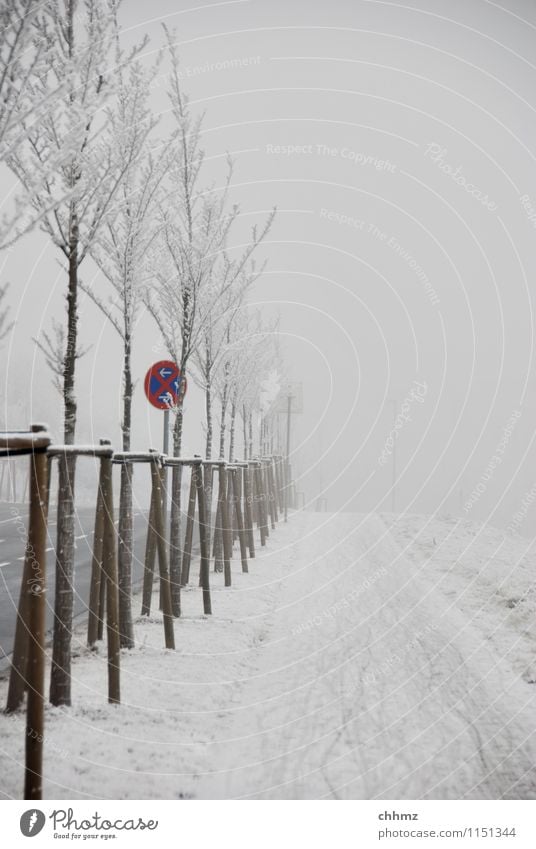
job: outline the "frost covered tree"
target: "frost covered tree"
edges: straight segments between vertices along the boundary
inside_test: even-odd
[[[35,18],[41,7],[41,0],[9,0],[0,5],[0,161],[4,163],[19,140],[22,121],[35,120],[35,109],[42,108],[42,104],[29,97],[30,87],[29,83],[37,68],[44,46],[44,42],[35,37]],[[15,224],[20,221],[26,201],[26,197],[16,196],[14,208],[9,215],[3,214],[0,230],[0,244],[4,245],[15,238],[25,228]]]
[[[0,287],[0,342],[2,342],[8,334],[11,329],[12,329],[13,325],[9,320],[9,308],[6,306],[2,306],[9,286],[6,284]]]
[[[103,299],[94,288],[81,282],[81,287],[99,308],[120,337],[123,349],[122,386],[122,450],[129,451],[131,447],[132,409],[134,386],[131,362],[135,331],[148,275],[146,257],[159,232],[160,225],[157,214],[158,192],[167,171],[167,148],[161,145],[153,151],[155,142],[151,134],[157,123],[148,103],[151,83],[159,64],[147,71],[140,62],[132,62],[126,70],[118,72],[117,106],[110,117],[108,134],[114,140],[121,159],[136,164],[125,175],[112,206],[90,247],[92,257],[107,281],[111,294]],[[132,506],[132,463],[121,464],[120,503],[118,529],[119,616],[121,647],[130,648],[134,645],[131,601],[133,525]]]
[[[259,389],[268,370],[274,366],[274,359],[277,355],[277,347],[276,343],[279,319],[275,319],[270,324],[263,323],[261,311],[248,309],[240,312],[234,325],[234,338],[230,353],[231,362],[228,393],[229,417],[229,463],[236,458],[236,426],[238,416],[246,404],[248,408],[256,405]],[[243,431],[244,456],[247,460],[247,434]]]
[[[117,3],[113,0],[68,0],[64,3],[44,0],[34,21],[36,37],[46,45],[29,83],[29,98],[47,103],[35,122],[28,120],[22,112],[18,116],[22,131],[20,142],[8,157],[8,163],[26,190],[41,227],[62,256],[66,279],[66,315],[40,343],[61,391],[63,403],[63,435],[66,445],[74,442],[77,419],[75,384],[76,363],[81,354],[78,341],[78,304],[80,269],[111,206],[131,163],[123,158],[106,129],[110,115],[105,104],[115,86],[114,54]],[[74,521],[74,497],[75,459],[66,455],[59,459],[59,475],[54,633],[50,696],[53,705],[70,704],[71,633],[73,605]],[[137,52],[135,48],[122,62],[127,64]]]
[[[5,159],[21,116],[27,117],[29,113],[29,105],[26,100],[27,84],[38,62],[43,45],[34,39],[34,19],[41,6],[40,0],[9,0],[0,6],[0,27],[1,31],[0,48],[0,158]]]
[[[235,285],[227,291],[214,315],[208,316],[203,328],[200,342],[194,352],[193,363],[196,382],[203,391],[205,399],[205,457],[209,460],[212,456],[214,429],[213,416],[213,398],[214,390],[221,382],[221,371],[228,370],[231,344],[234,337],[233,326],[243,305],[247,289],[253,281],[252,275],[242,275]]]
[[[232,169],[229,162],[227,178],[220,190],[202,184],[204,155],[200,141],[202,119],[194,117],[180,83],[179,62],[171,34],[166,31],[171,65],[169,98],[176,127],[170,173],[171,190],[162,211],[162,242],[154,253],[155,280],[146,297],[146,303],[157,324],[166,347],[184,377],[188,376],[192,354],[202,343],[204,328],[215,319],[229,292],[251,264],[254,252],[268,231],[273,216],[269,217],[261,229],[253,228],[247,245],[237,257],[230,258],[227,249],[231,228],[239,213],[237,205],[229,208],[228,200]],[[170,533],[170,573],[174,594],[174,613],[179,612],[181,467],[173,467]],[[183,409],[181,405],[174,409],[173,446],[174,456],[180,456],[182,443]]]
[[[249,321],[249,330],[244,347],[237,345],[235,354],[236,360],[234,368],[237,378],[232,390],[232,403],[235,413],[231,426],[231,443],[234,450],[234,431],[237,411],[240,411],[243,431],[243,451],[244,461],[252,458],[254,452],[253,447],[254,418],[260,414],[263,389],[272,371],[279,365],[278,331],[278,319],[267,325],[263,325],[261,316],[258,311],[252,315]]]

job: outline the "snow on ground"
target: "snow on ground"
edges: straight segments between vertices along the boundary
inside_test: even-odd
[[[79,631],[72,709],[46,708],[45,798],[532,798],[536,795],[535,754],[536,685],[531,684],[534,642],[534,594],[530,555],[522,560],[523,544],[476,526],[412,517],[293,513],[287,526],[281,523],[244,575],[235,556],[232,588],[224,589],[221,575],[213,575],[213,617],[202,617],[200,590],[193,585],[183,593],[184,617],[175,624],[177,651],[165,651],[160,614],[136,623],[137,649],[122,653],[122,705],[106,704],[105,651],[88,652]],[[0,717],[3,767],[0,792],[19,798],[22,784],[23,716]]]

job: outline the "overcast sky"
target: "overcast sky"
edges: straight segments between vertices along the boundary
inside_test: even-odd
[[[177,32],[185,86],[195,109],[205,112],[203,139],[214,180],[222,179],[227,151],[236,159],[233,197],[243,211],[237,241],[275,205],[279,214],[262,252],[269,262],[251,297],[272,313],[279,310],[286,357],[294,379],[303,382],[304,411],[293,418],[293,459],[307,501],[323,486],[330,508],[357,510],[391,509],[394,443],[396,447],[396,510],[451,512],[507,526],[536,480],[536,378],[533,351],[533,310],[536,275],[536,240],[530,205],[536,214],[536,5],[515,0],[500,4],[476,0],[427,0],[423,2],[237,0],[208,4],[185,0],[124,0],[122,18],[129,39],[150,34],[147,62],[161,43],[161,21]],[[10,281],[16,328],[3,350],[7,387],[6,418],[11,428],[44,418],[60,436],[61,411],[42,357],[31,340],[64,311],[65,280],[55,251],[42,233],[27,237],[0,259],[1,282]],[[121,357],[119,343],[93,304],[81,299],[81,338],[92,349],[78,365],[79,439],[108,435],[119,445]],[[148,365],[166,353],[148,316],[139,325],[134,358],[137,379],[133,446],[161,444],[161,416],[145,402],[141,382]],[[186,405],[186,452],[203,449],[200,397],[192,382]],[[154,106],[167,124],[164,78],[154,92]],[[106,291],[90,260],[82,269],[84,279]],[[536,507],[529,509],[521,530],[532,536]],[[403,408],[405,417],[392,440],[393,418]]]

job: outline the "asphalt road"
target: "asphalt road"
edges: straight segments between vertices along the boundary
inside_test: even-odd
[[[26,530],[28,509],[26,505],[0,504],[0,668],[6,664],[5,658],[12,650],[26,539]],[[76,551],[74,588],[75,596],[74,607],[75,615],[81,615],[87,610],[91,565],[94,516],[94,510],[90,508],[78,508],[75,523],[75,539]],[[51,632],[53,625],[54,585],[55,581],[55,562],[54,551],[56,532],[55,510],[52,510],[48,524],[49,538],[47,544],[46,580],[47,586],[47,629]],[[134,543],[133,586],[142,582],[147,521],[147,513],[138,511],[134,516]]]

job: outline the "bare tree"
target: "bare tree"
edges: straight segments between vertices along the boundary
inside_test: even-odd
[[[147,72],[139,62],[133,62],[125,74],[120,73],[117,109],[110,123],[110,132],[122,159],[136,164],[136,168],[130,168],[121,185],[109,214],[98,231],[90,249],[92,257],[108,282],[112,294],[103,300],[92,287],[80,282],[81,287],[99,308],[121,338],[123,347],[122,428],[122,449],[128,452],[131,447],[132,405],[134,389],[131,361],[135,329],[142,303],[142,293],[147,281],[146,256],[159,232],[160,226],[156,212],[158,192],[167,171],[167,148],[151,152],[151,134],[157,123],[149,108],[148,101],[151,81],[156,73],[158,65]],[[118,531],[119,613],[121,647],[134,647],[131,599],[133,518],[132,513],[132,464],[124,462],[121,466],[121,481]]]
[[[252,384],[259,385],[259,377],[272,363],[274,346],[273,341],[274,335],[277,331],[278,319],[271,324],[264,326],[260,310],[245,309],[239,313],[233,327],[233,341],[229,351],[230,362],[228,395],[229,399],[229,451],[228,456],[231,463],[235,458],[235,437],[237,416],[246,402],[251,402]],[[247,436],[244,435],[244,449],[247,444]]]
[[[32,98],[41,98],[48,106],[33,123],[20,115],[25,137],[8,158],[8,163],[27,191],[44,231],[63,257],[67,281],[67,311],[65,325],[40,343],[60,383],[64,409],[64,440],[67,445],[74,442],[77,417],[75,386],[76,363],[81,353],[78,343],[78,298],[80,267],[89,253],[99,228],[108,215],[117,191],[131,164],[131,160],[123,158],[106,129],[110,116],[104,104],[115,84],[115,68],[110,61],[116,41],[115,0],[86,0],[79,10],[77,0],[67,0],[63,3],[45,0],[34,22],[37,37],[47,46],[29,84]],[[75,459],[70,455],[59,460],[59,476],[54,636],[50,696],[53,704],[70,704],[71,629],[73,608],[74,496]],[[135,50],[121,61],[129,62],[135,54]],[[51,161],[57,164],[51,171]]]
[[[147,305],[158,326],[167,350],[179,367],[182,375],[187,376],[193,352],[201,345],[204,328],[213,320],[229,292],[251,264],[253,254],[271,226],[272,214],[261,229],[253,228],[249,242],[239,257],[231,259],[226,250],[231,228],[239,213],[238,206],[228,207],[228,197],[233,165],[229,162],[227,178],[222,189],[207,188],[201,184],[204,155],[200,145],[201,119],[192,116],[188,100],[181,88],[178,57],[171,34],[166,31],[171,63],[171,84],[169,95],[176,128],[174,155],[170,169],[172,189],[163,208],[163,250],[155,251],[154,260],[157,268],[155,283],[146,298]],[[179,465],[173,469],[170,533],[170,574],[174,591],[174,614],[178,613],[178,601],[180,566],[180,525],[181,469]],[[174,408],[173,449],[175,456],[180,456],[182,442],[183,406]]]

